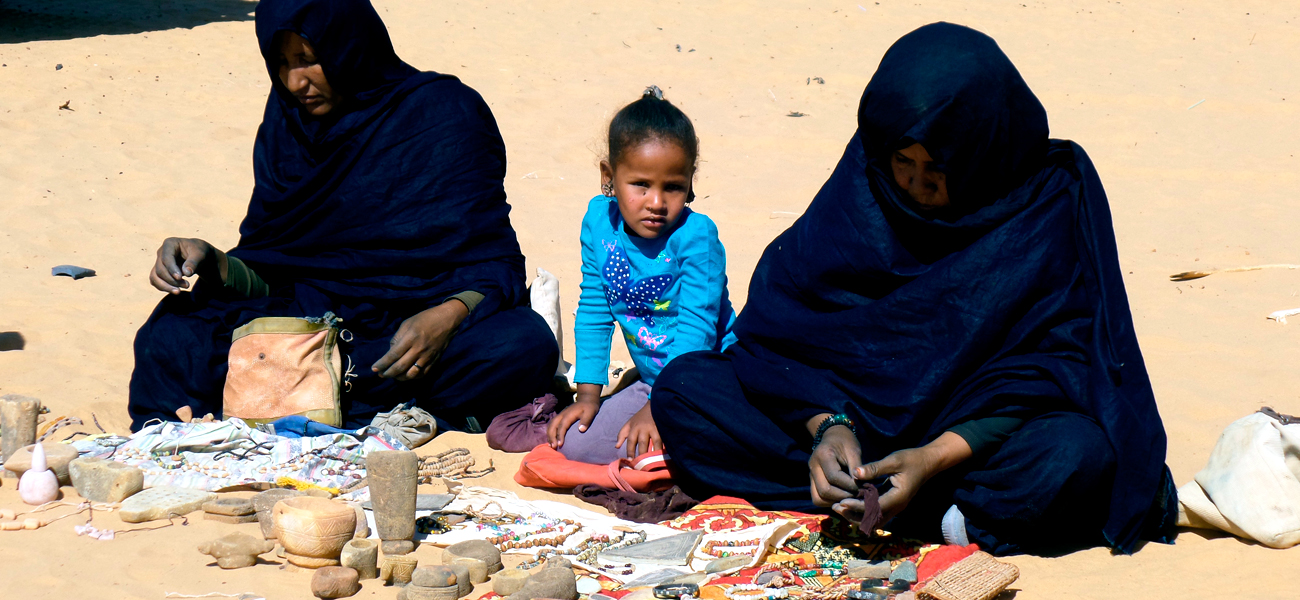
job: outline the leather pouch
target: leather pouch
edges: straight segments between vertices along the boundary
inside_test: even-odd
[[[339,319],[331,312],[319,318],[273,317],[256,318],[235,330],[228,360],[229,368],[224,387],[223,402],[224,418],[238,417],[252,426],[296,415],[335,427],[342,426],[341,389],[343,377],[341,353],[337,345],[340,336]]]

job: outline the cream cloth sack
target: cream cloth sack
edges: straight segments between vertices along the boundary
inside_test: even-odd
[[[1269,408],[1264,408],[1231,424],[1222,433],[1205,468],[1190,482],[1178,490],[1180,505],[1178,526],[1220,529],[1274,548],[1287,548],[1300,543],[1300,423],[1293,417],[1279,414]]]

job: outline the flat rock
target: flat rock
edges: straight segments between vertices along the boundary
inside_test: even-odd
[[[245,524],[258,522],[258,516],[255,514],[236,516],[227,515],[212,513],[204,511],[203,520],[229,524]]]
[[[240,516],[255,515],[256,512],[250,499],[227,497],[221,498],[205,503],[202,507],[205,513],[230,516]]]
[[[681,570],[665,568],[640,575],[635,579],[624,584],[622,587],[628,589],[646,586],[651,586],[672,581],[679,577],[685,576]],[[701,573],[701,579],[705,576]],[[694,573],[690,573],[687,575],[694,575]]]
[[[437,511],[442,509],[455,499],[455,496],[451,494],[417,494],[416,499],[416,511]],[[370,500],[361,504],[362,507],[369,510],[373,510],[373,504]]]
[[[72,485],[69,470],[69,464],[80,456],[76,448],[68,444],[47,441],[42,443],[46,454],[47,466],[55,472],[60,485]],[[20,476],[30,468],[32,456],[32,444],[21,448],[13,453],[4,463],[4,468]]]
[[[578,594],[576,583],[576,577],[573,572],[560,569],[544,569],[528,577],[523,588],[510,596],[508,600],[535,600],[541,598],[560,600],[577,600]]]
[[[705,567],[705,573],[710,574],[723,572],[746,566],[753,561],[753,557],[746,555],[736,555],[727,557],[719,558],[709,562]]]
[[[82,498],[95,502],[108,503],[120,502],[144,489],[144,475],[142,470],[116,461],[97,458],[86,457],[73,460],[69,464],[70,481]]]
[[[904,581],[908,583],[917,583],[918,577],[916,564],[910,561],[904,561],[897,566],[889,576],[890,581]]]
[[[616,563],[627,562],[645,564],[654,564],[670,566],[683,566],[688,564],[690,557],[704,534],[700,530],[670,536],[597,554],[600,560]]]
[[[358,572],[351,568],[339,566],[327,566],[316,570],[312,577],[311,589],[314,596],[324,599],[331,599],[349,597],[356,594],[360,590]]]
[[[700,584],[707,578],[708,574],[700,572],[692,572],[672,578],[664,583],[677,584]]]
[[[526,581],[530,575],[528,571],[516,568],[504,569],[491,577],[493,592],[503,597],[511,595],[523,588]]]
[[[171,514],[184,515],[200,509],[204,503],[216,498],[215,494],[205,491],[169,486],[159,486],[145,490],[126,499],[122,504],[119,515],[124,522],[137,523],[166,518]]]
[[[442,564],[449,564],[456,558],[464,557],[477,559],[483,561],[487,566],[489,575],[502,569],[501,552],[494,545],[484,540],[468,540],[451,545],[444,549],[442,556]]]
[[[846,573],[849,577],[857,579],[867,579],[871,578],[888,579],[892,571],[891,562],[886,560],[882,561],[852,560],[845,563]]]

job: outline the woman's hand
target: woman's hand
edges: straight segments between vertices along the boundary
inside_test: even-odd
[[[926,482],[935,475],[962,462],[971,456],[971,448],[959,434],[946,432],[924,447],[896,451],[879,461],[861,466],[855,476],[860,480],[868,481],[888,477],[892,488],[879,497],[882,514],[882,524],[887,522],[904,510]],[[851,499],[837,503],[833,509],[850,521],[861,520],[863,508],[862,501]]]
[[[451,336],[469,314],[465,304],[457,300],[449,300],[440,305],[421,312],[405,320],[390,341],[390,350],[373,365],[371,370],[383,378],[393,378],[399,381],[413,380],[423,377],[446,346]]]
[[[819,444],[812,452],[809,461],[812,500],[815,505],[826,507],[857,496],[859,489],[855,479],[861,467],[861,446],[855,435],[847,426],[835,425],[825,431]],[[819,416],[809,422],[810,429],[815,430],[823,417]]]
[[[550,421],[547,431],[548,442],[551,448],[559,450],[563,445],[566,433],[575,422],[579,423],[579,432],[586,432],[600,409],[601,404],[600,393],[602,386],[595,384],[579,384],[575,402],[563,410]]]
[[[662,441],[652,416],[649,401],[633,415],[621,428],[617,439],[616,448],[621,448],[627,443],[627,456],[632,459],[641,454],[663,448]]]
[[[149,276],[150,283],[158,290],[174,295],[179,294],[182,289],[189,289],[190,284],[185,278],[195,275],[218,278],[224,283],[227,270],[226,254],[204,240],[193,238],[178,238],[172,237],[165,240],[158,250],[155,264]]]

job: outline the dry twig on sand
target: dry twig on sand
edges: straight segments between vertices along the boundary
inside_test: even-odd
[[[1268,264],[1264,265],[1220,269],[1214,269],[1202,271],[1191,271],[1179,273],[1170,276],[1170,280],[1176,282],[1192,280],[1218,273],[1255,271],[1259,270],[1283,268],[1288,269],[1300,269],[1300,264]]]

